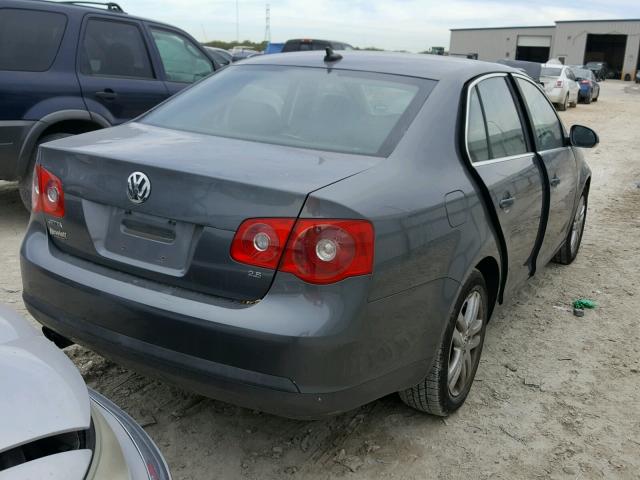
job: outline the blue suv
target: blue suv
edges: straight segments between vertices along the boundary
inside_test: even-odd
[[[90,2],[53,2],[38,0],[0,0],[0,124],[0,180],[19,180],[21,197],[26,207],[30,208],[33,167],[38,146],[51,140],[121,124],[141,114],[191,83],[211,73],[220,67],[207,54],[201,45],[184,31],[168,25],[128,15],[115,3],[97,4]]]

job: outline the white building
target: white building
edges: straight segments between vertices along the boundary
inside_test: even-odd
[[[450,55],[463,55],[487,61],[495,61],[501,59],[511,59],[544,62],[551,58],[557,58],[566,64],[582,64],[592,61],[605,61],[614,72],[624,79],[627,74],[632,79],[639,67],[640,47],[640,19],[617,20],[558,21],[552,26],[528,27],[472,28],[451,29]]]

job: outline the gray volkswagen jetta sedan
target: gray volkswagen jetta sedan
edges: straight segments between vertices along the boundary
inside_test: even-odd
[[[494,306],[551,260],[567,265],[576,257],[583,232],[591,174],[578,147],[593,147],[599,139],[591,129],[575,125],[568,134],[542,90],[527,75],[503,65],[424,55],[327,51],[260,56],[229,67],[200,82],[128,124],[44,144],[39,152],[31,220],[21,251],[26,306],[52,339],[75,341],[116,360],[218,399],[294,418],[309,418],[346,411],[396,391],[411,408],[446,416],[464,403],[478,366],[488,321]]]

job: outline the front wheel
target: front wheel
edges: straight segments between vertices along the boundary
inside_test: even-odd
[[[585,193],[583,193],[579,201],[570,230],[562,246],[553,258],[553,262],[565,265],[571,264],[577,256],[580,247],[585,225],[587,210],[587,197]]]
[[[488,295],[484,278],[479,271],[474,270],[462,288],[453,310],[430,372],[420,383],[398,393],[405,404],[420,411],[440,416],[447,416],[462,406],[470,390],[479,362],[484,342],[488,311]]]

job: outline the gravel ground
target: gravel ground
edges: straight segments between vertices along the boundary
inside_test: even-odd
[[[476,381],[464,408],[445,420],[423,415],[404,406],[394,394],[351,412],[322,421],[302,422],[279,418],[207,399],[126,370],[77,345],[66,350],[90,386],[116,401],[144,426],[161,448],[176,479],[293,478],[436,478],[440,479],[601,478],[638,479],[640,470],[640,336],[638,309],[640,298],[640,89],[627,83],[608,81],[603,83],[600,101],[561,113],[566,124],[581,123],[598,129],[602,144],[586,154],[593,171],[588,220],[580,255],[572,266],[550,265],[539,272],[516,297],[498,309],[488,328],[487,339]],[[18,249],[28,218],[21,208],[15,184],[0,183],[0,301],[26,313],[22,303]],[[574,317],[569,308],[573,299],[591,297],[599,306],[581,318]]]

